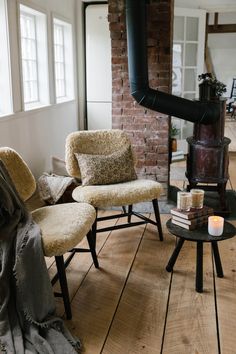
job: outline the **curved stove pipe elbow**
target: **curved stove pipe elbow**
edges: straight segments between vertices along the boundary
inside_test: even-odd
[[[213,102],[192,101],[170,94],[150,88],[148,78],[148,70],[146,44],[146,0],[126,0],[126,18],[127,34],[128,56],[129,78],[130,82],[131,94],[139,104],[149,109],[165,114],[177,117],[194,123],[211,124],[217,121],[220,117],[220,104]]]
[[[218,103],[210,102],[192,101],[160,91],[152,89],[149,87],[145,87],[145,89],[141,89],[132,91],[131,94],[136,101],[141,105],[149,109],[172,116],[174,116],[194,123],[209,124],[213,124],[219,119],[220,115],[220,104]]]

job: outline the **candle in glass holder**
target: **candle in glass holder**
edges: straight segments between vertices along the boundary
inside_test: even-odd
[[[177,195],[177,209],[181,210],[182,211],[189,211],[191,207],[192,203],[192,197],[190,192],[178,192]]]
[[[209,216],[208,219],[208,233],[213,236],[221,236],[223,232],[224,226],[224,218],[219,216]]]
[[[199,209],[203,208],[204,194],[204,190],[200,189],[191,189],[191,192],[190,190],[192,197],[192,207],[198,209]]]

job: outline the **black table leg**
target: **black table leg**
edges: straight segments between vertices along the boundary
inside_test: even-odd
[[[196,291],[201,293],[202,291],[203,293],[203,243],[202,241],[198,241],[197,244],[197,250],[196,267]]]
[[[178,241],[178,242],[172,254],[166,267],[166,269],[169,273],[170,272],[172,271],[178,256],[181,249],[185,240],[181,238]]]
[[[219,252],[218,247],[217,241],[212,241],[212,247],[215,263],[217,274],[217,276],[221,278],[224,277],[221,261]]]

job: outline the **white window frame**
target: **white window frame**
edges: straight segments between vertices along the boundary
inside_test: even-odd
[[[73,48],[73,39],[72,24],[64,20],[59,19],[58,17],[54,16],[53,19],[53,36],[54,58],[54,69],[55,87],[55,91],[56,103],[66,102],[74,99],[74,64],[73,55],[74,57]],[[61,30],[61,36],[60,41],[58,41],[56,28]],[[61,90],[59,86],[61,82]],[[61,70],[58,68],[61,67]]]
[[[0,0],[0,41],[1,45],[0,56],[0,93],[1,91],[0,98],[0,117],[13,113],[12,90],[11,70],[10,57],[9,34],[8,18],[7,5],[7,0]]]
[[[185,45],[193,43],[198,45],[197,54],[197,61],[195,66],[185,65],[184,61],[182,65],[173,65],[173,69],[178,69],[182,71],[182,76],[180,92],[180,96],[189,99],[194,99],[198,97],[198,75],[202,73],[204,69],[204,50],[205,36],[204,38],[205,30],[205,18],[206,12],[205,10],[193,9],[181,8],[175,7],[174,12],[174,16],[181,16],[184,20],[184,36],[183,40],[173,40],[173,48],[175,44],[183,46],[183,58],[185,58]],[[188,146],[186,140],[189,134],[186,135],[186,126],[188,131],[193,128],[193,123],[174,117],[172,117],[172,123],[178,127],[180,131],[178,139],[178,150],[182,150],[186,154]],[[198,38],[196,41],[186,40],[186,21],[188,17],[198,18]],[[185,69],[190,69],[195,70],[196,75],[195,86],[193,91],[187,91],[184,86],[185,80]],[[175,94],[175,93],[172,86],[172,93]]]
[[[49,95],[49,86],[48,63],[47,33],[47,18],[46,14],[31,7],[20,4],[19,14],[20,32],[21,56],[22,91],[24,109],[29,110],[48,105],[50,104]],[[26,17],[32,21],[34,26],[35,37],[33,38],[26,35],[22,32],[21,22],[24,17]],[[33,52],[28,51],[28,53],[25,57],[23,51],[27,47],[23,45],[23,41],[29,44],[31,41],[33,48],[35,45],[35,58],[30,57]],[[36,85],[35,90],[36,92],[35,99],[28,99],[33,92],[32,89],[28,97],[26,94],[26,84],[27,84],[30,92],[30,86],[32,86],[34,81]],[[33,65],[30,67],[30,62],[34,61],[35,72],[33,78],[26,77],[26,72],[32,72]],[[23,69],[27,67],[29,69]]]

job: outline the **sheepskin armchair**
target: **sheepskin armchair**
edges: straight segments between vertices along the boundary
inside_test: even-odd
[[[0,158],[3,162],[15,186],[18,193],[23,201],[27,200],[32,196],[36,189],[36,182],[33,175],[29,169],[26,163],[16,151],[10,148],[6,147],[0,147]]]
[[[45,256],[50,257],[54,256],[56,261],[57,273],[52,282],[53,285],[59,277],[66,314],[68,319],[72,317],[67,283],[63,255],[68,251],[72,252],[71,260],[73,255],[82,249],[75,248],[81,240],[86,236],[89,244],[89,248],[83,250],[91,253],[95,267],[98,268],[98,263],[95,248],[95,235],[91,232],[93,224],[96,218],[96,212],[93,206],[87,203],[74,203],[61,204],[50,206],[46,206],[32,211],[33,220],[39,225],[42,237],[42,244]],[[0,147],[0,159],[4,164],[22,200],[25,201],[31,197],[35,191],[36,187],[36,182],[32,173],[23,159],[16,151],[8,147]]]
[[[97,209],[118,206],[122,207],[124,212],[122,216],[128,216],[128,222],[127,227],[132,226],[131,217],[134,214],[142,219],[139,224],[149,222],[157,226],[160,240],[164,239],[163,238],[158,203],[158,199],[162,191],[162,187],[160,183],[156,181],[145,179],[137,179],[134,167],[135,163],[135,157],[133,153],[131,143],[124,131],[112,129],[110,130],[78,131],[72,133],[67,136],[65,148],[65,153],[66,167],[69,174],[74,177],[81,178],[81,185],[75,188],[72,195],[73,199],[80,203],[86,202],[92,205]],[[133,211],[133,204],[152,201],[156,218],[156,222],[150,219]],[[128,213],[125,212],[128,205]],[[97,232],[103,229],[96,229]]]

